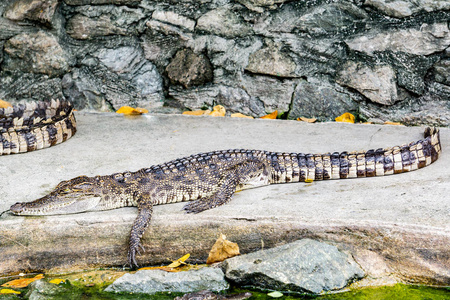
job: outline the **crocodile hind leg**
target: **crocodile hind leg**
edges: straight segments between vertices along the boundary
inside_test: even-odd
[[[219,206],[224,204],[230,201],[232,196],[236,189],[238,182],[238,176],[233,172],[223,177],[219,184],[219,188],[216,193],[211,196],[199,199],[188,203],[182,208],[188,213],[197,213]]]
[[[184,206],[184,210],[188,213],[198,213],[224,204],[230,201],[237,187],[249,183],[253,185],[256,178],[260,178],[268,175],[267,166],[261,161],[252,160],[238,165],[225,171],[226,175],[221,178],[218,184],[219,186],[217,191],[213,195],[190,202]]]
[[[135,196],[137,200],[138,211],[139,209],[138,215],[133,224],[131,231],[129,243],[128,260],[129,264],[131,268],[138,267],[136,259],[136,253],[139,254],[139,248],[144,249],[140,242],[143,235],[150,223],[153,210],[153,206],[149,195],[146,193]]]

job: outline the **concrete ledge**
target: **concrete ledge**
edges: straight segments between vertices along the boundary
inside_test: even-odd
[[[450,285],[450,223],[448,195],[450,191],[450,156],[446,154],[450,144],[450,129],[443,128],[441,132],[443,154],[438,161],[425,169],[398,175],[374,178],[274,185],[237,193],[230,204],[195,215],[186,215],[181,210],[183,204],[174,204],[155,207],[154,220],[142,240],[147,251],[137,259],[142,264],[155,264],[190,253],[193,261],[204,261],[211,246],[221,232],[240,245],[242,253],[279,245],[305,237],[329,242],[351,253],[371,278],[391,277],[408,282],[443,285]],[[118,115],[77,113],[79,133],[68,141],[49,149],[23,154],[0,157],[0,173],[2,180],[0,191],[0,211],[6,210],[17,201],[31,201],[49,192],[58,182],[80,175],[110,174],[119,171],[134,170],[199,152],[231,148],[243,148],[293,152],[321,152],[366,149],[398,145],[422,138],[423,129],[398,126],[357,125],[333,123],[307,124],[293,121],[236,119],[157,115],[145,116],[130,119]],[[124,208],[110,211],[61,216],[39,217],[17,217],[6,213],[0,219],[0,275],[29,271],[64,271],[105,266],[125,266],[129,231],[136,214],[136,208]]]

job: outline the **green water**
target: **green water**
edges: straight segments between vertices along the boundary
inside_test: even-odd
[[[450,288],[435,288],[423,286],[415,286],[400,284],[399,285],[372,288],[365,288],[344,293],[324,295],[315,297],[298,295],[285,295],[280,298],[273,298],[264,293],[252,290],[247,290],[235,288],[230,289],[226,294],[242,293],[248,291],[252,292],[253,296],[248,299],[304,299],[327,300],[339,300],[354,299],[377,300],[383,299],[408,300],[450,299]],[[161,293],[154,295],[150,295],[127,293],[120,294],[104,292],[102,287],[96,285],[89,287],[73,284],[68,282],[59,284],[53,291],[41,291],[42,299],[62,299],[66,300],[73,299],[96,299],[100,300],[113,299],[172,299],[177,296],[181,296],[183,294],[175,293]],[[26,299],[27,288],[14,290],[21,291],[20,295],[0,295],[0,299]]]

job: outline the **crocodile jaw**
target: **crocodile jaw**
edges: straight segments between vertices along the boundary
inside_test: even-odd
[[[70,214],[79,213],[89,211],[97,210],[96,208],[100,202],[101,197],[97,195],[76,195],[72,194],[70,195],[56,196],[51,194],[31,202],[20,202],[12,205],[10,209],[13,214],[18,215],[47,215]]]

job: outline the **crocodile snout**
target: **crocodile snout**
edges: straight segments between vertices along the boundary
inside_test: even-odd
[[[15,214],[21,214],[19,213],[23,212],[24,207],[24,203],[19,202],[17,203],[16,203],[10,207],[11,212]]]

